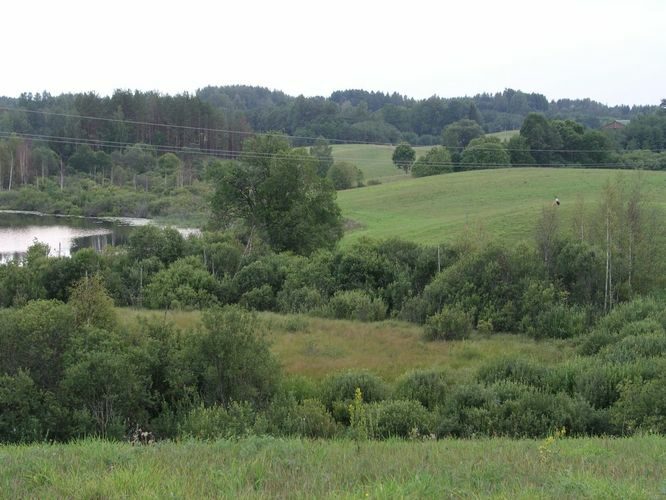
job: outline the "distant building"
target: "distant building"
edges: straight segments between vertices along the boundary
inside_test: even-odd
[[[614,120],[602,126],[602,129],[610,130],[621,129],[625,128],[628,124],[629,124],[630,120]]]

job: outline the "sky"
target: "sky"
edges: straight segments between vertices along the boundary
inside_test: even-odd
[[[190,0],[183,2],[142,0],[48,1],[25,0],[2,3],[0,30],[1,64],[0,95],[15,97],[21,93],[47,91],[52,94],[89,91],[108,96],[116,89],[155,90],[170,95],[209,86],[239,84],[267,87],[293,95],[330,95],[332,91],[356,88],[401,94],[420,99],[434,95],[450,97],[499,92],[506,88],[542,93],[549,99],[588,97],[605,104],[658,104],[666,95],[666,0],[541,0],[373,1],[351,0],[213,1]]]

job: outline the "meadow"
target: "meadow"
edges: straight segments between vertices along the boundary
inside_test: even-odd
[[[657,436],[640,436],[630,439],[584,438],[576,439],[514,440],[497,438],[473,440],[396,440],[356,443],[350,440],[312,440],[259,437],[210,442],[162,442],[145,446],[89,440],[62,445],[0,446],[0,491],[4,498],[424,498],[617,498],[628,499],[657,498],[666,493],[665,460],[666,438]]]
[[[507,141],[512,138],[512,137],[520,134],[520,130],[518,129],[514,129],[516,130],[508,130],[486,134],[486,136],[492,137],[496,137],[502,141]]]
[[[596,210],[604,185],[619,178],[627,186],[640,180],[646,199],[658,207],[666,208],[666,174],[659,172],[641,172],[600,169],[553,168],[514,168],[512,169],[478,170],[421,178],[406,178],[402,181],[338,192],[338,201],[344,217],[353,221],[356,229],[346,234],[343,243],[349,243],[362,237],[383,238],[397,237],[421,243],[431,244],[465,238],[498,240],[510,245],[532,238],[535,225],[544,208],[551,206],[556,196],[562,201],[558,209],[563,226],[567,226],[576,212],[581,208],[589,214]]]
[[[522,335],[510,334],[474,335],[469,339],[450,342],[431,342],[424,340],[422,326],[395,320],[368,323],[262,312],[259,317],[274,354],[287,375],[305,376],[318,381],[327,375],[360,368],[368,370],[390,382],[412,369],[436,369],[446,371],[452,379],[460,382],[472,379],[479,367],[493,360],[508,356],[520,356],[548,365],[562,362],[574,355],[575,347],[571,340],[547,339],[537,341]],[[202,314],[198,311],[170,311],[166,313],[139,309],[121,308],[118,316],[128,327],[141,318],[165,319],[181,328],[194,328],[199,324]]]
[[[352,163],[361,169],[364,175],[364,183],[373,180],[377,180],[382,183],[391,182],[399,180],[409,179],[411,177],[395,166],[392,161],[392,155],[395,147],[390,145],[343,144],[332,146],[332,153],[335,161],[344,161]],[[431,146],[418,146],[414,147],[417,157],[423,155],[433,147]]]

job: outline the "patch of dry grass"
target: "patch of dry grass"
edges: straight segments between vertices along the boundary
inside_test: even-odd
[[[261,312],[259,316],[270,342],[272,351],[282,365],[286,374],[307,376],[318,380],[331,373],[355,369],[367,369],[390,381],[412,369],[421,368],[445,369],[460,379],[470,379],[479,367],[490,360],[509,355],[518,355],[548,364],[556,364],[574,355],[574,348],[571,342],[550,340],[536,341],[521,335],[510,334],[474,335],[468,340],[447,342],[432,342],[423,340],[421,326],[393,320],[383,322],[367,323]],[[129,309],[122,309],[120,316],[125,322],[131,323],[141,317],[166,318],[180,328],[194,327],[199,321],[202,314],[198,311],[187,311],[163,312]]]

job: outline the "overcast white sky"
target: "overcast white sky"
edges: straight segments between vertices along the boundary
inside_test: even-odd
[[[16,96],[25,91],[73,92],[92,91],[107,95],[117,88],[151,90],[172,94],[212,85],[241,84],[264,86],[294,95],[329,95],[332,91],[351,88],[396,92],[421,99],[430,96],[454,97],[511,88],[545,94],[549,99],[589,97],[607,104],[658,104],[666,94],[666,0],[548,0],[368,1],[356,0],[210,1],[45,0],[4,1],[0,10],[0,44],[2,48],[0,95]]]

